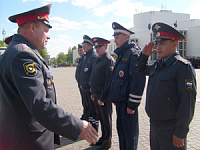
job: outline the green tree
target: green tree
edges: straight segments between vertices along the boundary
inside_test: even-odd
[[[67,62],[68,61],[71,63],[69,64],[73,64],[73,52],[71,48],[71,46],[68,50],[67,58]]]
[[[4,47],[4,43],[1,39],[0,42],[0,47]],[[7,44],[5,44],[5,47],[7,47]]]
[[[45,49],[41,50],[38,51],[43,58],[46,58],[48,54],[46,47]]]
[[[62,63],[67,61],[67,58],[65,54],[63,53],[65,52],[60,52],[57,56],[57,63]]]

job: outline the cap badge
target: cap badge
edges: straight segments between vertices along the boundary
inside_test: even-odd
[[[119,71],[119,76],[122,77],[124,76],[124,72],[122,71],[123,70]]]
[[[160,32],[157,32],[156,35],[156,37],[160,37]]]
[[[113,23],[113,28],[115,28],[115,25]]]
[[[45,17],[42,17],[38,16],[37,19],[41,20],[45,20],[49,22],[49,19]]]
[[[99,44],[96,42],[95,45],[96,46]]]
[[[157,30],[160,30],[158,29],[161,27],[156,24],[154,28]]]
[[[98,40],[94,38],[93,40],[94,42]]]

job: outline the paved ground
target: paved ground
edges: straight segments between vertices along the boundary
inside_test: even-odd
[[[81,100],[78,89],[77,84],[74,78],[75,68],[73,67],[69,67],[67,68],[52,68],[57,94],[58,105],[62,107],[65,111],[70,112],[75,116],[79,118],[81,118],[80,117],[82,113],[82,109]],[[140,130],[139,139],[138,150],[150,150],[149,145],[149,120],[145,112],[144,107],[145,99],[145,95],[144,93],[141,105],[139,107],[139,124]],[[200,127],[200,102],[197,102],[196,105],[195,115],[193,120],[190,126],[190,131],[188,135],[188,150],[200,150]],[[72,141],[67,139],[63,137],[61,137],[61,145],[59,146],[55,145],[55,149],[58,150],[91,150],[96,148],[89,146],[89,143],[84,140],[83,141],[80,137],[77,141]],[[116,116],[115,109],[113,106],[113,127],[112,132],[113,130],[112,139],[112,146],[109,150],[119,150],[118,139],[116,128]],[[198,85],[198,90],[200,87],[200,69],[196,70]],[[197,94],[197,99],[200,99],[200,94]],[[143,92],[146,93],[146,90]],[[99,136],[101,135],[99,132]]]

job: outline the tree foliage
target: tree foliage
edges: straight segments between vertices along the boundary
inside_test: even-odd
[[[65,54],[63,53],[65,52],[60,52],[57,56],[57,63],[63,63],[67,61],[67,58]]]
[[[42,49],[44,50],[40,50],[38,51],[43,58],[46,58],[48,54],[47,49]]]

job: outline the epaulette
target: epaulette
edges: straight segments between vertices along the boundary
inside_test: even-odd
[[[32,52],[31,48],[29,47],[25,44],[21,44],[22,48],[22,51],[28,51]]]
[[[138,51],[134,48],[132,46],[131,50],[133,54],[133,55],[137,55],[138,57]]]
[[[106,57],[109,59],[113,59],[113,58],[110,54],[106,54]]]
[[[190,62],[186,59],[185,59],[179,55],[176,55],[175,58],[180,61],[184,63],[185,64],[190,64]]]

